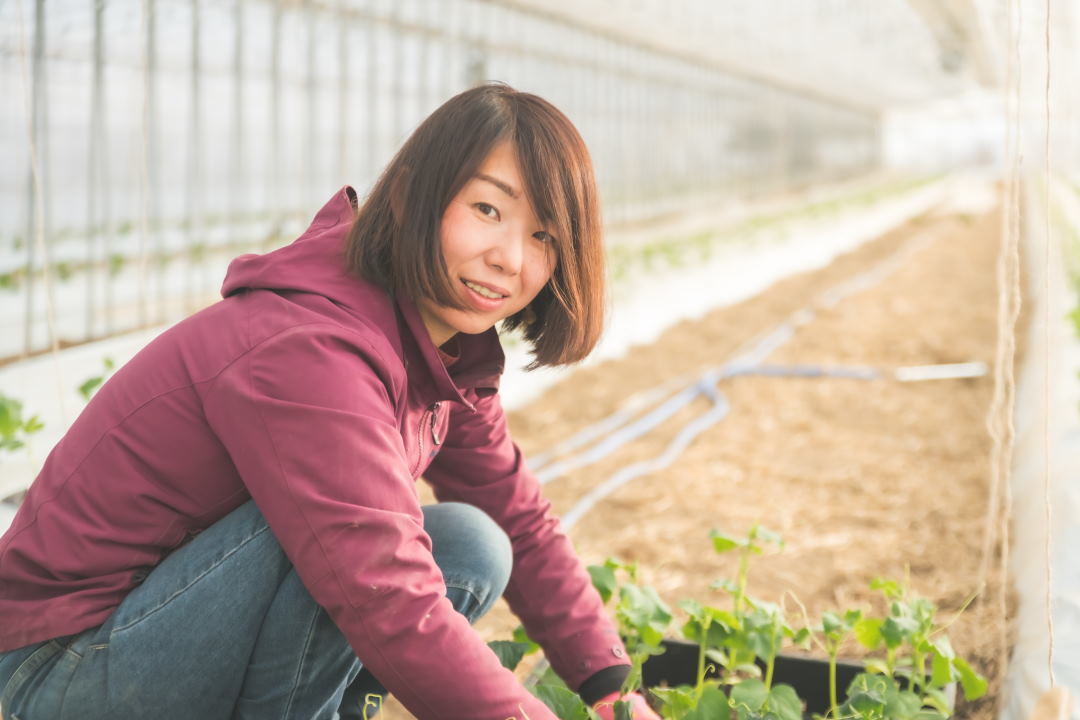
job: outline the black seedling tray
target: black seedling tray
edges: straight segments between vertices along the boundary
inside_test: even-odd
[[[792,686],[796,692],[806,703],[806,713],[824,714],[830,708],[828,660],[781,654],[776,658],[773,675],[773,684],[786,684]],[[699,646],[693,643],[676,640],[664,640],[666,651],[661,655],[650,657],[643,666],[643,681],[646,687],[688,685],[693,686],[696,682]],[[859,662],[839,661],[836,672],[838,701],[842,703],[846,697],[846,690],[857,675],[865,670]],[[706,677],[716,677],[715,664],[711,673],[707,666]]]

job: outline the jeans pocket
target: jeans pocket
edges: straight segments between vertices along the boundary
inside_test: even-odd
[[[19,720],[22,716],[33,717],[52,717],[56,714],[49,712],[50,707],[59,710],[59,704],[54,697],[49,680],[53,669],[65,654],[73,636],[68,636],[44,642],[25,658],[8,680],[0,697],[0,712],[6,720]]]

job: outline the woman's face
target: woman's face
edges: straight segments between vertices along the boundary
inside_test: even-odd
[[[453,286],[467,309],[463,310],[442,306],[423,298],[418,306],[426,327],[436,345],[442,345],[459,332],[474,334],[483,332],[522,309],[533,300],[550,278],[557,262],[553,241],[536,217],[524,187],[514,148],[508,140],[494,147],[476,173],[450,202],[441,219],[440,236],[442,252]]]

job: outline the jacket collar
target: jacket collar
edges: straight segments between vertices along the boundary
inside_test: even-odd
[[[318,213],[307,230],[291,244],[264,255],[245,254],[231,262],[222,290],[223,297],[249,289],[291,290],[321,295],[385,334],[405,361],[410,384],[429,402],[440,400],[457,401],[473,407],[463,394],[473,389],[481,397],[497,390],[505,359],[497,334],[493,328],[476,335],[458,334],[459,360],[447,371],[414,303],[409,299],[392,297],[385,289],[346,272],[344,244],[357,212],[357,195],[351,186],[343,186]]]
[[[413,352],[424,368],[424,379],[435,399],[460,402],[471,409],[475,409],[472,403],[464,397],[463,390],[474,389],[480,397],[496,393],[505,364],[505,358],[497,332],[494,328],[475,335],[460,333],[456,336],[460,358],[447,370],[414,302],[408,298],[396,297],[396,304],[402,320],[403,332],[412,342]],[[417,382],[417,373],[410,367],[409,372],[410,382]],[[410,362],[406,349],[406,363]]]

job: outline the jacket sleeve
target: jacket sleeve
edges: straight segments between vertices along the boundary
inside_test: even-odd
[[[468,395],[476,410],[455,404],[443,447],[425,474],[439,499],[467,502],[485,510],[509,534],[513,549],[513,571],[504,596],[532,638],[542,646],[551,665],[568,686],[575,689],[598,671],[609,666],[629,664],[625,649],[586,572],[540,490],[539,482],[526,466],[519,448],[510,438],[498,393],[479,398],[472,390]]]
[[[284,551],[315,601],[329,613],[365,666],[418,718],[457,720],[554,720],[554,715],[522,687],[446,599],[443,578],[433,559],[395,414],[393,383],[385,362],[361,337],[331,324],[295,327],[260,343],[219,375],[203,392],[206,415]]]

